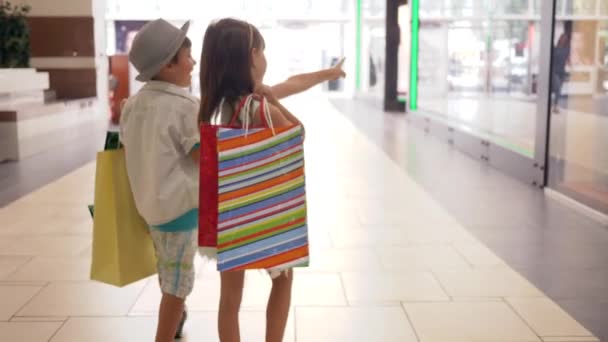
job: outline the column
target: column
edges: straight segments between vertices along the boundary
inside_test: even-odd
[[[84,98],[98,98],[99,107],[107,113],[108,75],[107,57],[105,55],[105,0],[25,0],[32,8],[28,20],[30,26],[31,46],[31,67],[49,73],[50,81],[50,88],[55,91],[58,99],[65,100]]]

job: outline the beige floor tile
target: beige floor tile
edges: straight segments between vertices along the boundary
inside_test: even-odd
[[[394,225],[396,224],[408,227],[424,228],[430,226],[436,226],[440,227],[453,225],[457,224],[455,220],[446,215],[437,214],[435,213],[441,209],[435,208],[431,209],[422,209],[417,212],[405,210],[393,211],[384,210],[375,212],[367,211],[359,212],[359,217],[362,225]],[[407,203],[404,202],[404,207],[407,207]],[[411,196],[408,200],[412,200]],[[414,208],[418,208],[418,206],[414,206]],[[403,203],[402,201],[396,203]]]
[[[0,251],[0,255],[27,256],[76,256],[91,245],[91,238],[81,237],[64,236],[62,237],[30,237],[16,238],[12,239],[10,244],[4,246]]]
[[[294,279],[292,304],[302,306],[332,306],[347,305],[341,280],[339,274],[297,274]],[[218,309],[220,289],[219,275],[215,274],[211,274],[197,279],[192,293],[187,300],[187,304],[190,310],[197,311],[214,311]],[[247,271],[242,306],[244,310],[262,310],[266,308],[267,303],[272,284],[268,275],[263,271]],[[130,312],[133,315],[154,313],[158,311],[161,295],[157,281],[153,279],[147,285]]]
[[[456,250],[472,265],[476,268],[485,267],[508,267],[502,259],[501,259],[488,248],[481,243],[473,243],[457,242],[453,244],[453,245]]]
[[[325,231],[316,227],[309,226],[309,251],[326,250],[332,248],[331,240],[329,234]]]
[[[338,222],[345,221],[343,222],[358,221],[356,209],[351,207],[343,207],[329,201],[320,194],[317,196],[308,196],[312,206],[308,206],[308,219],[317,222],[323,222],[320,220],[326,220],[332,222]]]
[[[402,273],[398,274],[390,272],[363,272],[361,273],[344,273],[342,276],[347,298],[350,303],[358,303],[362,302],[367,303],[382,304],[399,302],[404,301],[444,301],[450,299],[442,289],[432,274],[425,272],[418,272]]]
[[[64,217],[60,217],[56,216],[46,218],[32,217],[24,218],[13,222],[5,228],[0,231],[0,236],[24,236],[22,237],[33,236],[62,235],[73,235],[89,237],[92,233],[92,218],[78,219]],[[44,225],[40,223],[44,221]]]
[[[91,263],[89,259],[84,259],[69,257],[36,257],[22,267],[6,279],[10,281],[75,281],[80,280],[85,281],[90,279],[90,269]]]
[[[454,250],[450,245],[434,245],[432,246],[398,247],[381,248],[376,251],[380,256],[381,260],[381,264],[385,269],[393,271],[412,270],[469,269],[471,268],[461,255]]]
[[[10,322],[63,322],[67,321],[69,317],[67,316],[43,316],[33,317],[35,316],[29,317],[20,317],[16,316],[11,319]]]
[[[9,229],[16,225],[23,224],[24,222],[41,221],[45,221],[56,216],[60,206],[50,204],[38,205],[31,203],[27,203],[21,200],[11,203],[0,212],[0,218],[4,224],[0,226],[0,230]],[[36,215],[32,215],[34,208]]]
[[[63,218],[78,221],[86,219],[90,219],[90,215],[87,206],[83,206],[78,204],[54,203],[55,202],[45,203],[35,203],[31,201],[22,201],[20,200],[9,205],[7,211],[7,215],[9,212],[13,219],[19,218],[24,219],[34,219],[47,220],[57,218]],[[33,209],[36,209],[36,216],[31,215]]]
[[[311,257],[310,267],[306,268],[296,269],[296,274],[303,273],[332,272],[357,271],[366,271],[379,268],[380,263],[380,259],[378,254],[370,248],[355,248],[351,249],[333,249],[321,251],[311,251]]]
[[[135,303],[129,312],[129,314],[134,315],[150,315],[154,314],[158,312],[159,306],[162,296],[161,290],[156,277],[153,277],[146,285],[144,289],[137,299]],[[191,299],[187,303],[188,307],[192,309],[191,306]],[[193,298],[191,296],[189,299]]]
[[[74,317],[67,321],[49,342],[71,342],[76,341],[99,342],[105,342],[109,341],[116,342],[147,341],[154,341],[157,319],[154,317],[98,317],[84,318]]]
[[[300,306],[342,306],[347,305],[343,284],[339,274],[299,274],[294,276],[293,295],[293,305]]]
[[[64,323],[60,322],[12,322],[8,323],[4,322],[0,322],[0,341],[7,342],[47,342],[60,327]]]
[[[407,246],[410,245],[410,241],[402,229],[394,228],[379,228],[371,229],[355,229],[333,230],[329,232],[334,248],[349,248],[372,247],[403,246]]]
[[[404,306],[412,324],[422,342],[457,342],[490,341],[494,342],[503,341],[516,341],[520,342],[531,341],[540,341],[539,337],[503,302],[450,302],[448,303],[405,303]]]
[[[548,337],[542,338],[542,341],[547,342],[601,342],[600,340],[594,337],[579,337],[573,336],[575,337]]]
[[[112,286],[94,282],[57,282],[49,284],[24,307],[19,311],[18,316],[102,316],[126,315],[137,299],[142,290],[145,285],[145,280],[122,288],[118,288]]]
[[[191,318],[186,325],[185,330],[185,338],[181,341],[217,341],[217,310],[219,302],[219,285],[207,286],[200,286],[196,285],[194,291],[187,301],[188,310],[191,314]],[[265,309],[265,303],[259,302],[256,309],[252,305],[246,306],[244,302],[240,315],[241,329],[243,341],[262,341],[264,334],[265,313],[259,310]],[[131,312],[132,316],[145,315],[155,315],[158,310],[158,306],[160,299],[160,291],[157,286],[150,286],[150,284]],[[288,323],[285,341],[294,341],[294,335],[293,312]],[[267,299],[267,293],[259,293],[259,297]]]
[[[12,285],[0,285],[0,307],[0,321],[6,321],[10,320],[12,316],[38,293],[43,288],[40,286]]]
[[[191,319],[184,328],[184,337],[181,341],[186,342],[218,341],[219,337],[217,331],[217,312],[204,312],[200,313],[194,312]],[[265,325],[266,319],[265,312],[261,311],[241,311],[239,317],[241,336],[241,342],[257,342],[264,341],[265,335]],[[283,342],[295,342],[295,333],[294,314],[292,311],[288,320],[284,337]]]
[[[424,245],[431,244],[448,244],[460,242],[473,243],[478,243],[476,239],[467,231],[463,228],[459,226],[423,226],[421,227],[406,227],[403,234],[406,234],[408,241],[412,244],[420,244]]]
[[[532,328],[540,337],[557,337],[562,336],[566,337],[570,336],[589,337],[594,336],[555,303],[547,298],[508,298],[507,301],[514,309]]]
[[[449,295],[456,297],[541,297],[544,295],[528,281],[513,270],[500,268],[502,269],[481,269],[469,270],[447,271],[436,271],[435,274],[437,278]]]
[[[4,256],[0,256],[0,280],[4,280],[22,266],[28,262],[32,258],[28,257],[22,257]]]
[[[295,275],[292,293],[292,304],[299,306],[343,306],[347,304],[340,276],[337,274],[299,274]],[[249,271],[246,281],[242,306],[245,308],[256,309],[265,309],[272,284],[268,275],[262,272]]]
[[[334,230],[346,230],[357,229],[361,227],[360,223],[356,217],[351,217],[347,219],[341,218],[336,217],[330,214],[322,215],[315,215],[311,213],[308,217],[308,224],[309,230],[314,232],[318,232],[318,231],[327,233]]]
[[[347,307],[345,308],[296,308],[296,330],[298,342],[335,342],[339,341],[364,342],[380,341],[385,342],[417,342],[416,337],[402,309],[398,307]]]
[[[218,309],[220,289],[219,273],[216,272],[207,274],[198,278],[195,283],[193,290],[186,302],[189,309],[195,311],[214,311]],[[143,314],[149,314],[158,312],[159,305],[162,295],[157,278],[153,277],[147,284],[130,311],[130,314],[136,315]]]

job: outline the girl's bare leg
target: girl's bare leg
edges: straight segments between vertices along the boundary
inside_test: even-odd
[[[266,342],[282,342],[290,310],[292,286],[293,280],[293,274],[292,269],[272,280],[272,288],[267,307],[266,338]]]
[[[245,272],[242,271],[221,272],[221,286],[220,301],[218,319],[218,331],[221,342],[240,342],[239,316],[239,312],[242,298]]]

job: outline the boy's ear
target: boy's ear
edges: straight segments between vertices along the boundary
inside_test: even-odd
[[[165,71],[170,71],[172,70],[174,65],[170,63],[168,64],[163,65],[160,71],[160,72]]]

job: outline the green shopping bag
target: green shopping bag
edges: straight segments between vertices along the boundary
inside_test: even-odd
[[[148,226],[137,211],[127,175],[124,149],[99,152],[97,156],[94,204],[95,211],[93,233],[93,249],[90,279],[121,287],[143,279],[156,273],[156,258],[152,240],[149,234]]]

